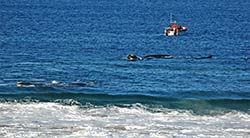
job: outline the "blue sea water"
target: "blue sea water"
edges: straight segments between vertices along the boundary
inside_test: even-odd
[[[60,131],[64,136],[123,137],[132,136],[165,137],[186,137],[190,136],[205,137],[238,137],[250,135],[249,117],[250,99],[250,2],[246,0],[212,0],[208,1],[198,0],[171,0],[167,1],[161,0],[154,1],[149,0],[55,0],[2,0],[0,4],[0,93],[1,109],[0,136],[7,137],[12,136],[17,137],[48,136],[57,136]],[[124,126],[122,120],[131,119],[138,120],[140,115],[149,121],[157,116],[166,120],[173,118],[175,122],[171,126],[159,127],[167,122],[151,121],[158,127],[154,129],[141,127],[146,124],[128,124]],[[163,35],[164,28],[168,26],[170,13],[179,24],[188,26],[188,31],[176,37],[167,37]],[[45,87],[17,87],[17,81],[28,81],[46,84],[55,81],[67,84],[74,82],[88,84],[84,87],[78,86],[70,87],[49,85]],[[131,62],[126,60],[126,56],[131,53],[141,56],[156,54],[168,54],[182,58],[164,59],[155,59]],[[19,120],[8,119],[7,115],[15,118],[29,111],[36,115],[45,115],[49,112],[55,113],[52,116],[58,113],[50,108],[63,110],[61,114],[66,116],[61,119],[66,121],[60,123],[57,118],[41,118],[27,115]],[[90,125],[91,130],[87,130],[79,121],[72,123],[67,119],[67,110],[73,110],[72,118],[81,118],[84,113],[96,119],[97,123],[82,121]],[[213,115],[221,117],[219,125],[212,121],[208,126],[208,133],[202,125],[197,126],[196,122],[206,123],[206,120],[214,120]],[[116,126],[105,126],[100,117],[110,117],[109,123]],[[213,55],[212,59],[196,59],[187,57],[203,56],[205,55]],[[55,126],[51,126],[45,123],[49,119],[60,128],[54,131]],[[189,122],[177,119],[182,117],[195,118]],[[234,128],[228,126],[235,125],[236,120],[241,120],[241,125]],[[15,124],[22,124],[28,133],[23,133],[20,129],[20,125]],[[77,125],[77,128],[64,128],[65,125]],[[116,114],[121,122],[116,122],[115,118]],[[195,129],[185,128],[188,124]],[[170,132],[160,132],[165,128]],[[197,131],[202,127],[205,131]],[[218,127],[223,133],[217,132]],[[40,113],[36,108],[42,108]],[[27,117],[34,121],[29,122]],[[129,112],[131,116],[125,116]],[[71,131],[77,131],[77,135]],[[173,129],[180,127],[184,129]],[[137,130],[131,133],[132,129]],[[10,121],[12,125],[7,125]]]

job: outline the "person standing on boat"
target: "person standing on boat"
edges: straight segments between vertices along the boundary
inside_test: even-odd
[[[178,35],[179,32],[178,27],[178,26],[175,22],[171,27],[174,31],[176,36],[177,35]]]

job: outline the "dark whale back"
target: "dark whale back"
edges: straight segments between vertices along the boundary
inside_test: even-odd
[[[147,59],[158,58],[173,58],[173,56],[164,54],[158,54],[154,55],[148,55],[144,57],[143,58],[143,59]]]
[[[212,58],[214,56],[210,55],[206,55],[208,56],[204,56],[192,57],[195,59],[203,59]]]
[[[129,54],[127,57],[127,60],[130,61],[144,60],[155,59],[155,58],[159,59],[163,59],[178,58],[182,58],[191,59],[189,58],[194,59],[205,59],[214,57],[212,55],[202,56],[173,56],[166,54],[159,54],[149,55],[145,56],[142,58],[138,56],[133,54]]]

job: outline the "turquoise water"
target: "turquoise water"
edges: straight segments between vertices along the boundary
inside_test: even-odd
[[[1,108],[11,111],[6,112],[14,118],[16,117],[12,110],[21,110],[26,112],[26,103],[36,109],[29,111],[37,115],[37,109],[41,104],[45,106],[42,115],[47,113],[47,106],[55,104],[52,108],[67,108],[81,108],[73,111],[80,113],[94,110],[105,116],[108,110],[122,110],[120,120],[124,119],[123,115],[128,111],[134,116],[139,112],[148,119],[154,118],[154,114],[163,113],[159,117],[171,118],[174,113],[179,117],[186,116],[197,119],[193,123],[203,119],[200,115],[215,119],[213,115],[221,115],[230,119],[242,120],[242,126],[224,128],[218,127],[224,132],[220,135],[213,126],[215,122],[209,122],[211,126],[208,136],[234,137],[249,134],[250,86],[250,8],[250,3],[246,0],[209,1],[193,0],[187,1],[181,0],[159,1],[140,0],[116,1],[98,0],[55,0],[49,1],[31,0],[2,0],[0,6],[0,96]],[[169,26],[169,14],[173,14],[173,18],[182,25],[187,26],[189,30],[176,37],[167,37],[163,35],[164,28]],[[155,59],[132,62],[126,61],[126,56],[131,53],[141,56],[156,54],[167,54],[183,58],[163,59]],[[16,131],[20,132],[20,136],[27,136],[19,131],[20,126],[15,126],[13,130],[8,129],[4,112],[0,110],[2,117],[2,135],[8,137],[4,131],[12,134]],[[176,122],[169,128],[163,128],[173,132],[166,136],[174,136],[181,137],[179,130],[171,131],[179,125],[178,120],[172,120]],[[17,81],[27,81],[42,85],[34,87],[16,87]],[[113,136],[107,135],[113,131],[99,131],[106,134],[99,137],[126,137],[127,133],[117,133]],[[183,132],[183,137],[195,135],[203,127],[193,124],[194,128],[191,134]],[[212,59],[196,59],[187,57],[203,56],[212,55]],[[219,126],[237,125],[232,121],[228,124],[222,118]],[[25,118],[20,118],[21,122],[9,120],[13,124],[19,123],[29,125]],[[69,86],[70,83],[83,83],[87,86]],[[66,85],[51,85],[52,81],[61,82]],[[68,134],[68,129],[61,128],[62,133]],[[53,136],[57,133],[51,129],[49,136]],[[73,125],[64,118],[63,124]],[[98,133],[99,129],[92,127],[91,131]],[[32,120],[41,119],[26,115]],[[87,136],[99,136],[89,132]],[[126,129],[120,126],[112,129]],[[40,133],[46,130],[38,127]],[[150,135],[150,137],[160,137],[160,135]],[[229,132],[230,128],[238,133]],[[159,125],[157,121],[152,123]],[[138,131],[133,133],[140,135]],[[121,125],[122,121],[116,123]],[[37,126],[42,124],[37,122]],[[47,125],[43,127],[49,129]]]

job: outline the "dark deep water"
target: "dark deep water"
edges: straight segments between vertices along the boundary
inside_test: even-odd
[[[186,1],[180,0],[176,1],[120,0],[111,1],[103,0],[55,0],[49,1],[31,0],[3,0],[0,5],[0,96],[3,101],[13,101],[28,98],[46,102],[61,99],[73,99],[83,104],[87,103],[102,105],[111,104],[130,104],[137,103],[159,105],[169,108],[203,110],[220,108],[231,109],[249,112],[250,94],[250,13],[250,3],[246,0],[235,1],[231,0],[211,1],[194,0]],[[46,87],[22,88],[16,86],[16,82],[21,80],[48,83],[54,80],[66,83],[77,82],[91,84],[84,87],[58,87],[50,86]],[[189,30],[177,37],[167,37],[163,35],[163,29],[168,25],[170,12],[178,23],[188,26]],[[130,52],[142,56],[153,54],[168,54],[176,56],[181,56],[184,58],[164,59],[156,59],[133,62],[129,62],[124,59]],[[210,55],[214,55],[212,59],[194,59],[185,57],[192,56]],[[196,109],[197,103],[200,108]]]

